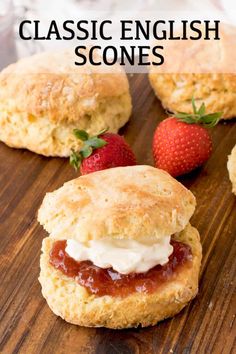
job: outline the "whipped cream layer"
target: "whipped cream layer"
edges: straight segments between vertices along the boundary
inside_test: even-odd
[[[90,261],[95,265],[101,268],[109,268],[111,267],[116,271],[122,274],[137,273],[142,273],[147,271],[157,265],[163,265],[168,262],[168,258],[173,253],[173,248],[170,244],[170,236],[167,236],[160,239],[158,239],[140,242],[134,240],[122,239],[112,239],[92,240],[85,244],[71,239],[67,239],[66,253],[72,258],[77,261]]]

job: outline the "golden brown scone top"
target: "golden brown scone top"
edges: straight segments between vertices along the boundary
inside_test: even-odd
[[[86,113],[92,114],[104,100],[125,95],[129,92],[129,87],[127,77],[119,65],[115,65],[115,67],[107,69],[104,66],[100,67],[94,67],[88,64],[80,68],[74,64],[76,57],[72,50],[64,50],[56,52],[46,52],[22,59],[3,70],[0,74],[0,110],[12,112],[25,112],[33,115],[39,117],[47,116],[52,122],[78,123],[78,120],[86,115]]]
[[[75,239],[82,242],[92,239],[98,239],[107,237],[140,239],[148,237],[163,237],[183,230],[195,210],[195,199],[192,193],[166,172],[149,166],[134,166],[132,167],[120,167],[101,171],[80,177],[64,184],[64,186],[53,192],[46,195],[38,214],[38,220],[50,234],[57,239]]]

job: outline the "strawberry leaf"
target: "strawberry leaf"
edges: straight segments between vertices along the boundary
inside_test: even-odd
[[[201,116],[205,115],[206,109],[204,101],[197,112],[197,114]]]
[[[89,139],[86,142],[87,145],[95,149],[100,148],[106,145],[108,143],[105,140],[97,137],[93,137]]]
[[[73,150],[71,152],[70,158],[69,162],[70,160],[70,164],[73,168],[74,167],[75,170],[78,170],[81,164],[81,158],[79,154]]]
[[[91,155],[93,151],[92,147],[90,146],[85,145],[80,151],[80,155],[81,154],[83,159],[87,158],[87,157],[91,156]]]
[[[223,112],[215,112],[217,113],[213,113],[205,115],[202,118],[202,122],[205,126],[210,127],[212,127],[216,125],[219,121],[222,116]]]
[[[81,140],[84,141],[88,140],[89,136],[87,132],[83,130],[75,129],[74,128],[73,133],[76,138]]]
[[[196,119],[194,115],[185,113],[183,112],[179,112],[173,116],[175,117],[182,121],[183,122],[190,124],[196,123]]]
[[[197,114],[197,110],[194,97],[192,97],[192,105],[194,114]]]
[[[99,136],[107,132],[108,130],[108,128],[105,128],[99,132],[96,136]]]

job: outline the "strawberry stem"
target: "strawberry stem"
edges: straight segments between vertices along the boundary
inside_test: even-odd
[[[184,112],[177,112],[177,114],[172,115],[179,120],[188,124],[201,124],[205,126],[206,127],[210,128],[216,125],[219,121],[223,114],[223,112],[218,112],[207,114],[206,113],[206,107],[204,101],[198,109],[197,108],[196,103],[194,97],[192,97],[192,102],[193,114],[191,114]]]
[[[104,129],[101,131],[95,136],[89,136],[89,134],[84,130],[75,129],[74,128],[73,133],[76,138],[80,140],[84,143],[82,147],[79,151],[71,150],[71,153],[69,161],[70,161],[70,165],[74,167],[76,171],[79,169],[81,164],[84,159],[90,157],[93,152],[93,151],[106,145],[108,143],[103,139],[98,136],[104,134],[107,130],[108,129]]]

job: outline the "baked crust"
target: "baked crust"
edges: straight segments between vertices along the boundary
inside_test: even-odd
[[[42,287],[42,292],[49,306],[54,313],[68,322],[79,325],[93,327],[123,328],[154,325],[159,321],[177,314],[198,293],[198,280],[202,254],[201,246],[198,231],[189,224],[186,228],[176,236],[175,234],[174,238],[191,246],[193,257],[191,266],[183,267],[178,273],[175,279],[166,283],[160,287],[152,294],[133,293],[125,298],[107,296],[99,297],[89,294],[85,288],[80,286],[75,280],[66,276],[49,264],[49,255],[54,239],[49,237],[44,239],[42,248],[42,252],[40,263],[41,270],[39,280]]]
[[[231,154],[229,155],[228,160],[227,166],[229,173],[229,177],[232,183],[232,191],[236,196],[236,144],[232,150]]]
[[[151,66],[149,74],[149,79],[154,91],[156,95],[161,101],[164,108],[172,112],[183,112],[192,113],[192,106],[191,101],[193,96],[198,107],[205,101],[206,108],[209,113],[218,111],[223,112],[223,119],[229,119],[236,116],[236,74],[235,69],[236,51],[234,50],[236,42],[236,31],[235,27],[221,24],[220,31],[220,41],[214,40],[209,46],[209,42],[203,40],[195,41],[170,41],[165,44],[165,52],[166,64],[159,67]]]
[[[127,238],[138,239],[155,237],[159,238],[179,232],[186,226],[195,209],[195,199],[192,193],[166,172],[150,166],[134,166],[130,167],[119,167],[101,171],[82,176],[66,183],[56,191],[46,194],[38,213],[38,219],[50,236],[59,239],[71,238],[83,242],[93,239],[99,239],[108,237],[117,238]]]
[[[91,134],[96,134],[104,128],[109,128],[110,132],[115,132],[128,121],[131,111],[131,100],[128,81],[126,75],[119,65],[109,69],[109,73],[104,72],[105,68],[95,67],[88,65],[82,69],[74,65],[75,60],[73,51],[65,50],[58,52],[46,52],[23,59],[8,67],[0,73],[0,140],[12,147],[21,148],[26,148],[40,154],[48,156],[68,156],[72,148],[77,149],[82,145],[72,134],[74,128],[85,129]]]

